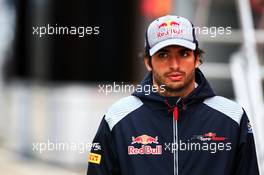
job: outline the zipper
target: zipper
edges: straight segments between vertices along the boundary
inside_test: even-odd
[[[181,100],[180,97],[176,103],[175,107],[173,109],[173,142],[175,145],[175,146],[173,150],[173,157],[174,163],[173,161],[174,167],[174,175],[179,175],[178,169],[179,170],[178,162],[179,164],[178,157],[179,159],[178,154],[178,150],[179,145],[178,136],[178,123],[179,113],[178,102]],[[176,147],[177,149],[175,149]]]

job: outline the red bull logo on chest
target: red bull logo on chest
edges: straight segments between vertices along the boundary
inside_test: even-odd
[[[147,135],[144,134],[136,137],[132,136],[132,140],[131,144],[134,146],[128,146],[128,154],[131,155],[136,155],[140,154],[141,155],[145,154],[154,155],[161,155],[162,153],[162,147],[161,145],[157,145],[159,144],[158,140],[158,136],[154,137]],[[134,147],[137,145],[141,145],[141,147]],[[151,145],[155,144],[155,147],[151,146]]]

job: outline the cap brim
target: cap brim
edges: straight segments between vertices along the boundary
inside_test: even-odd
[[[168,39],[160,42],[154,46],[149,50],[150,52],[150,56],[152,56],[159,50],[167,46],[173,45],[177,45],[185,47],[189,49],[194,50],[196,49],[196,44],[190,41],[182,39]]]

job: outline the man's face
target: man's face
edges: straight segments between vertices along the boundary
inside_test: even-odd
[[[199,63],[199,58],[195,59],[194,52],[191,50],[184,47],[178,46],[168,46],[161,49],[153,55],[151,59],[151,64],[145,58],[145,63],[148,70],[152,71],[153,79],[153,85],[159,85],[157,86],[165,85],[165,90],[166,90],[164,95],[168,96],[172,96],[176,95],[179,96],[183,96],[187,95],[194,89],[195,77],[195,69]]]

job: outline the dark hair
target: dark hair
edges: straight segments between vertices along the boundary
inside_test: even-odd
[[[195,51],[194,49],[194,55],[196,60],[198,56],[199,57],[199,61],[201,65],[203,63],[202,59],[204,53],[205,54],[204,50],[203,50],[199,48],[198,47]]]

